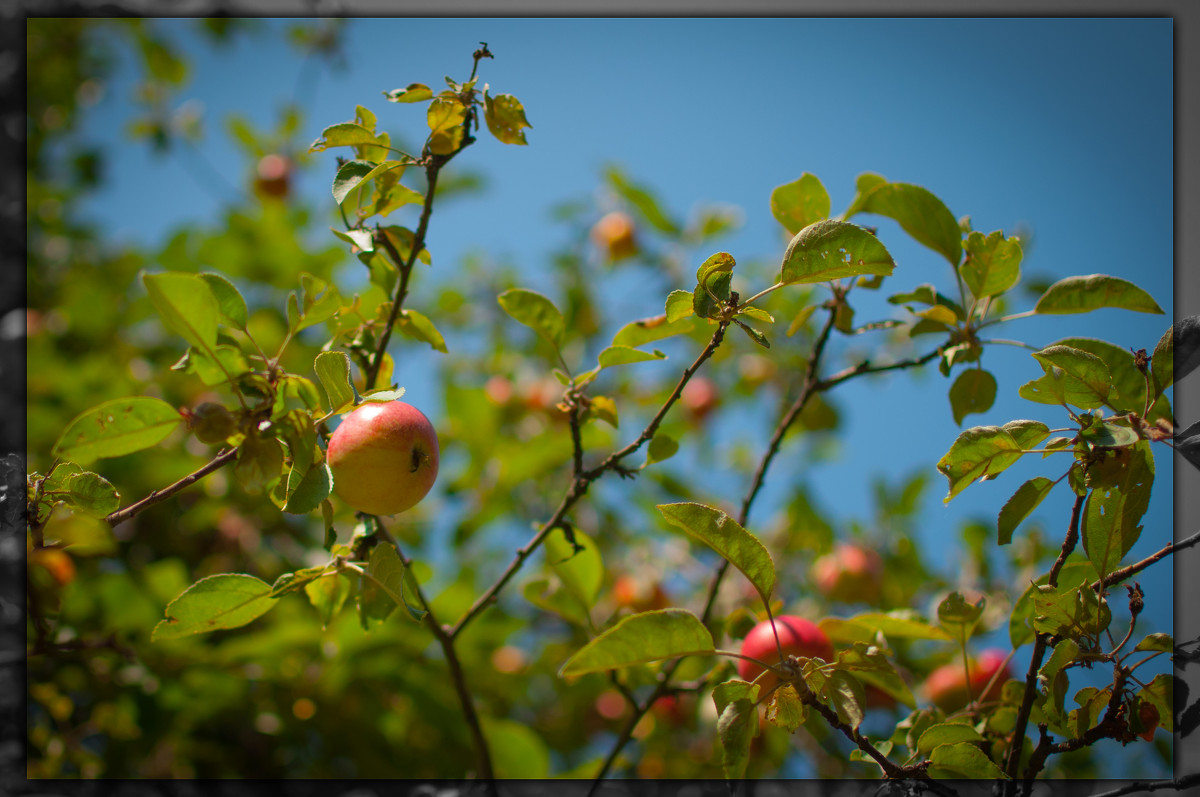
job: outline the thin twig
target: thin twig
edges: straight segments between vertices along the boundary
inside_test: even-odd
[[[1200,784],[1200,773],[1191,773],[1172,780],[1166,780],[1142,782],[1132,782],[1116,789],[1093,795],[1091,797],[1123,797],[1124,795],[1161,790],[1169,790],[1182,791],[1190,787]]]
[[[672,393],[635,441],[610,455],[597,466],[576,475],[557,508],[526,545],[517,551],[514,558],[494,584],[479,597],[449,632],[451,639],[455,638],[461,631],[490,605],[496,602],[498,594],[521,568],[524,563],[541,544],[551,531],[562,523],[567,513],[586,492],[591,483],[610,470],[622,470],[621,460],[634,453],[650,439],[690,378],[721,344],[728,322],[721,321],[706,347],[696,359],[684,372]]]
[[[1114,571],[1104,578],[1095,582],[1091,585],[1092,589],[1098,591],[1121,582],[1140,572],[1156,562],[1176,552],[1193,546],[1200,543],[1200,531],[1181,541],[1169,544],[1155,553],[1140,561],[1118,570]]]
[[[1025,689],[1012,735],[1012,741],[1005,767],[1005,771],[1010,780],[1005,785],[1006,794],[1012,794],[1014,787],[1012,782],[1016,779],[1027,726],[1036,694],[1037,677],[1046,651],[1048,635],[1038,632],[1035,636],[1033,651],[1025,680]],[[1059,574],[1067,558],[1077,545],[1079,537],[1079,523],[1085,496],[1076,496],[1072,511],[1068,529],[1059,555],[1050,570],[1047,584],[1052,587],[1056,587]]]
[[[426,612],[425,619],[426,624],[437,640],[444,654],[461,707],[479,756],[480,779],[491,781],[495,777],[489,749],[461,664],[454,647],[454,640],[448,629],[439,622],[421,591],[420,586],[413,581],[417,596]],[[411,567],[411,562],[396,545],[397,554],[406,568]],[[383,527],[376,519],[378,527]]]
[[[135,516],[146,509],[169,498],[202,478],[227,464],[235,458],[239,449],[235,447],[221,452],[212,460],[202,467],[171,485],[165,488],[151,492],[148,496],[135,503],[115,511],[107,516],[104,520],[111,526],[115,526]]]

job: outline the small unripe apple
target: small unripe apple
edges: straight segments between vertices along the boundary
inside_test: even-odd
[[[333,477],[335,493],[355,510],[374,515],[390,515],[405,511],[418,503],[431,489],[437,476],[439,457],[438,439],[433,426],[424,414],[409,404],[399,401],[366,403],[345,416],[328,441],[327,461]]]
[[[277,198],[283,198],[288,194],[290,187],[291,162],[286,157],[276,154],[268,154],[259,160],[256,168],[255,189],[262,195]]]
[[[203,402],[194,409],[185,413],[188,426],[199,441],[208,444],[222,443],[237,430],[237,421],[234,415],[224,406],[215,402]]]
[[[966,677],[962,663],[958,658],[934,670],[926,679],[925,689],[930,701],[949,714],[967,705],[973,695],[982,702],[999,699],[1004,683],[1010,676],[1006,652],[994,648],[983,651],[977,659],[970,659],[970,688],[968,689]],[[980,694],[997,672],[1001,672],[991,689],[985,694]]]
[[[849,603],[863,602],[874,603],[879,597],[881,580],[883,573],[883,560],[875,551],[851,544],[838,544],[833,551],[818,558],[813,567],[813,579],[818,590],[831,600]]]
[[[638,249],[635,234],[636,227],[633,219],[627,213],[617,211],[605,214],[593,227],[590,234],[594,243],[609,261],[615,261],[635,255]]]
[[[834,650],[828,637],[813,623],[801,617],[784,615],[773,618],[779,639],[779,646],[785,656],[792,655],[811,658],[816,657],[828,662],[834,660]],[[758,624],[747,634],[740,651],[742,655],[752,657],[768,664],[775,664],[780,661],[779,650],[776,645],[775,635],[772,631],[771,622],[767,620]],[[745,659],[739,659],[737,666],[739,675],[743,680],[752,681],[763,671],[762,667]],[[762,688],[760,695],[770,689],[779,679],[769,672],[758,681]]]

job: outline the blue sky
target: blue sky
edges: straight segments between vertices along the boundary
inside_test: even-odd
[[[853,196],[855,177],[866,170],[925,186],[982,232],[1028,225],[1036,235],[1022,273],[1059,277],[1100,272],[1135,281],[1169,312],[1172,305],[1173,171],[1173,21],[1126,19],[390,19],[350,21],[345,46],[347,70],[308,72],[316,81],[303,87],[306,141],[317,138],[323,126],[352,117],[356,102],[372,108],[385,129],[419,132],[422,113],[385,102],[380,93],[416,81],[439,87],[442,76],[467,77],[472,49],[485,40],[496,57],[481,64],[482,81],[522,99],[531,124],[528,147],[505,147],[485,135],[460,160],[488,176],[487,191],[439,208],[428,243],[437,263],[453,264],[466,252],[484,250],[529,268],[531,284],[563,233],[549,221],[549,207],[593,190],[603,163],[618,163],[681,214],[701,202],[729,203],[743,208],[745,225],[718,244],[739,258],[779,258],[785,242],[768,206],[771,189],[811,171],[823,180],[839,213]],[[895,477],[941,457],[957,434],[939,376],[917,382],[905,376],[854,386],[839,395],[851,426],[843,458],[825,468],[815,485],[834,501],[854,505],[869,495],[863,460]],[[121,144],[121,126],[129,114],[129,69],[89,118],[87,136],[117,146],[106,190],[87,204],[87,213],[119,238],[160,245],[177,224],[219,219],[221,203],[178,158],[156,159],[143,147]],[[234,110],[270,130],[302,67],[281,36],[244,38],[216,54],[197,40],[187,20],[163,20],[163,30],[188,50],[196,67],[184,95],[202,100],[208,131],[202,156],[240,185],[248,167],[224,134],[221,119]],[[1099,337],[1126,348],[1153,348],[1170,318],[1104,309],[1089,315],[1030,319],[995,332],[1040,346],[1070,334]],[[1017,398],[1016,387],[1042,373],[1025,350],[995,346],[984,361],[1000,380],[1000,396],[991,412],[968,417],[967,426],[1032,417],[1060,427],[1060,415]],[[931,527],[953,528],[958,518],[996,510],[1024,479],[1049,472],[1033,461],[942,506],[945,480],[937,476],[927,510]],[[912,242],[887,220],[872,219],[897,262],[892,290],[953,279],[944,259]],[[1133,556],[1159,548],[1171,538],[1171,458],[1158,454],[1159,497],[1145,519],[1146,531]],[[301,189],[328,206],[332,155],[305,177]],[[1148,607],[1170,604],[1170,582],[1165,569],[1145,586]],[[631,296],[626,319],[661,313],[661,296]],[[1070,514],[1064,490],[1041,507],[1053,530]],[[441,399],[413,384],[409,398],[433,406]],[[878,424],[881,395],[892,420]],[[1159,612],[1155,623],[1169,631],[1170,617]]]

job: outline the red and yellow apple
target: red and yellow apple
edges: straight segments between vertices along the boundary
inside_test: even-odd
[[[425,497],[436,480],[439,458],[437,433],[427,417],[413,406],[400,401],[366,403],[344,417],[328,442],[327,460],[334,482],[334,492],[354,510],[375,515],[391,515],[410,509]]]
[[[999,698],[1004,683],[1010,676],[1006,652],[994,648],[983,651],[977,659],[970,659],[970,684],[969,688],[963,665],[959,658],[937,668],[926,679],[925,690],[929,700],[948,714],[963,707],[974,697],[982,701],[995,700]],[[986,694],[981,693],[997,672],[1000,673]]]
[[[853,544],[838,544],[833,551],[818,558],[813,566],[812,575],[815,585],[820,592],[831,600],[848,603],[864,602],[873,603],[878,599],[884,566],[882,558],[875,551]]]
[[[785,657],[791,655],[833,661],[834,651],[830,640],[814,623],[795,615],[786,615],[773,618],[780,642],[778,648],[770,620],[759,623],[747,635],[740,650],[741,654],[772,665],[780,662],[780,648]],[[743,680],[753,681],[764,669],[748,659],[738,659],[738,674]],[[767,672],[758,682],[762,687],[761,696],[779,680],[773,673]]]
[[[593,242],[610,263],[637,254],[636,229],[634,221],[630,215],[619,210],[607,214],[597,221],[590,233]]]

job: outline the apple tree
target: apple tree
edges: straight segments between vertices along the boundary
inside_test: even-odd
[[[297,146],[305,120],[289,106],[272,133],[232,120],[247,161],[247,196],[216,225],[184,228],[155,253],[115,249],[59,211],[83,187],[48,169],[32,149],[28,464],[23,507],[6,494],[5,513],[26,530],[29,775],[37,777],[382,777],[441,778],[770,777],[790,773],[899,780],[945,794],[959,778],[987,778],[1012,795],[1039,777],[1092,777],[1107,751],[1142,745],[1169,762],[1171,733],[1195,729],[1167,661],[1194,658],[1196,645],[1145,627],[1140,583],[1198,537],[1131,558],[1155,489],[1155,462],[1195,439],[1171,414],[1171,386],[1196,366],[1195,318],[1164,326],[1158,341],[1074,337],[1074,316],[1103,308],[1163,315],[1156,298],[1117,276],[1085,274],[1024,290],[1025,236],[975,228],[928,188],[864,171],[848,207],[836,210],[818,174],[782,174],[765,198],[788,243],[764,256],[726,252],[716,243],[737,218],[721,206],[677,213],[634,177],[613,166],[600,179],[619,211],[586,200],[559,208],[568,239],[540,281],[485,257],[443,264],[427,244],[441,206],[472,185],[468,158],[499,158],[530,141],[538,110],[484,81],[492,52],[482,42],[457,78],[384,87]],[[766,487],[799,459],[819,469],[844,427],[843,386],[910,372],[929,372],[930,405],[962,425],[1008,391],[1028,401],[1029,416],[963,430],[923,472],[876,479],[874,504],[848,522],[797,481],[779,506],[765,505]],[[1037,465],[986,522],[958,531],[968,543],[956,580],[937,570],[917,531],[920,501],[939,485],[947,503],[1020,463]],[[190,131],[163,99],[186,68],[149,25],[111,21],[142,52],[154,103],[134,130],[157,148],[179,147]],[[1013,383],[988,371],[988,355],[1036,315],[1062,322],[1057,338],[1029,343],[1028,371]],[[941,266],[941,280],[916,283],[895,260],[878,220],[894,222]],[[441,412],[401,401],[420,360],[435,358]],[[58,41],[89,47],[89,24],[62,19],[31,28],[48,57]],[[629,318],[612,298],[630,278],[639,290],[660,290],[661,313]],[[308,208],[290,185],[305,170],[329,182],[326,207]],[[336,53],[336,28],[296,28],[295,40],[317,52]],[[736,422],[737,446],[716,446],[723,422],[753,413],[764,423]],[[1038,513],[1048,496],[1069,496],[1062,518]],[[868,409],[879,423],[894,424],[885,402]],[[892,312],[878,317],[867,297],[883,297]],[[715,476],[739,498],[718,498]]]

